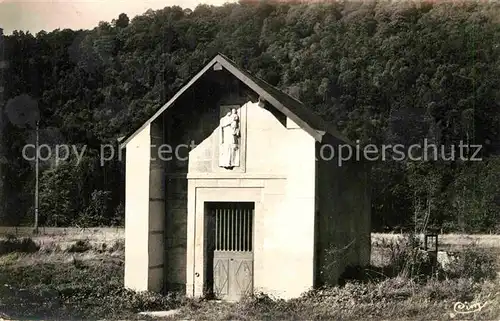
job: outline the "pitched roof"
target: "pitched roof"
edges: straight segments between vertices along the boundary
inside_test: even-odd
[[[236,65],[233,61],[221,54],[218,54],[199,72],[189,81],[165,104],[139,128],[132,133],[127,135],[120,140],[120,148],[124,148],[135,136],[164,112],[168,108],[190,87],[204,74],[213,66],[218,63],[224,68],[255,92],[260,95],[263,99],[280,111],[313,137],[316,141],[321,142],[324,135],[327,134],[340,141],[346,144],[353,145],[350,141],[345,138],[338,132],[334,126],[326,122],[319,116],[301,102],[259,78],[251,75],[249,72]]]

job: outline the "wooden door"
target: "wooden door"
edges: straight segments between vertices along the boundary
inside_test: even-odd
[[[220,203],[214,203],[210,209],[214,222],[213,245],[214,243],[213,262],[213,291],[216,298],[232,301],[238,301],[241,297],[253,294],[253,231],[254,209],[253,203],[238,203],[222,202]]]

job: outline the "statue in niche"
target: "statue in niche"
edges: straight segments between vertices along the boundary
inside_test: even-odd
[[[220,134],[219,157],[219,166],[227,169],[231,169],[239,166],[240,157],[239,153],[240,149],[240,119],[236,109],[232,108],[220,121]]]

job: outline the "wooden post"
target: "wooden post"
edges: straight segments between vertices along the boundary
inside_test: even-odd
[[[39,207],[39,151],[38,153],[39,147],[39,123],[37,120],[36,125],[36,135],[35,166],[35,206],[34,233],[38,235],[38,219],[39,211],[38,213]]]
[[[5,90],[4,83],[4,70],[7,69],[7,61],[5,61],[5,39],[3,34],[3,30],[4,29],[0,28],[0,113],[4,113],[3,108],[5,104],[5,98],[4,94]],[[4,206],[5,202],[4,198],[5,196],[3,184],[4,182],[3,166],[4,168],[3,159],[4,155],[3,154],[4,143],[3,142],[3,127],[5,120],[0,118],[0,217],[3,217]]]
[[[438,236],[437,232],[435,233],[431,232],[424,235],[424,248],[429,254],[433,265],[437,265],[438,242]],[[434,240],[433,249],[429,248],[429,244],[428,240],[430,239]]]

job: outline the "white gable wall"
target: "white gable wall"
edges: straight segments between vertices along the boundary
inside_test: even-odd
[[[202,296],[204,278],[203,257],[204,238],[201,232],[204,225],[203,206],[204,201],[256,201],[254,240],[254,290],[285,298],[296,297],[313,286],[314,274],[314,225],[315,203],[315,139],[288,119],[286,126],[279,122],[272,113],[251,102],[240,108],[245,150],[243,170],[228,170],[217,168],[217,153],[218,131],[214,133],[190,152],[188,181],[188,238],[187,261],[187,294],[191,296]]]
[[[300,129],[300,126],[295,123],[294,121],[289,118],[287,118],[286,121],[286,127],[289,129]]]
[[[125,287],[137,290],[142,290],[147,289],[148,271],[148,264],[137,264],[137,262],[148,262],[148,252],[144,250],[148,247],[148,226],[147,214],[149,210],[149,189],[144,188],[149,185],[150,153],[150,127],[148,126],[129,142],[126,151],[126,166],[125,195],[126,199],[125,214]]]
[[[156,150],[151,145],[159,145],[158,142],[161,138],[161,130],[155,122],[146,127],[140,132],[127,144],[126,155],[126,172],[125,191],[126,195],[125,216],[125,287],[139,291],[151,290],[160,291],[163,285],[164,265],[164,237],[163,233],[164,227],[164,190],[162,185],[163,173],[161,162],[150,157]]]

